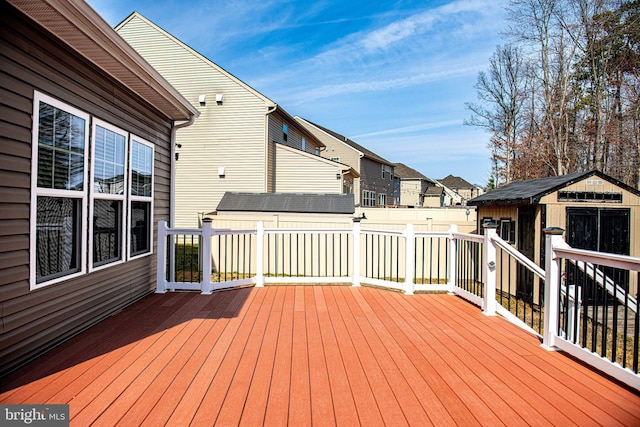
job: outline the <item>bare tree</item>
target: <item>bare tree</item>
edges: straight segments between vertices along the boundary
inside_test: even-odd
[[[515,155],[515,148],[521,119],[520,115],[524,102],[525,91],[524,86],[524,64],[519,50],[515,46],[508,45],[503,47],[498,46],[489,61],[489,68],[487,72],[480,72],[475,87],[480,103],[467,103],[466,107],[472,112],[471,118],[465,121],[466,124],[486,128],[492,135],[490,144],[497,169],[503,170],[503,178],[505,183],[509,183],[513,179],[514,173],[512,166]],[[494,185],[499,185],[499,176],[494,176]]]

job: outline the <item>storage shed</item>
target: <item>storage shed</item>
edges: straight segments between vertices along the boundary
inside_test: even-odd
[[[576,248],[640,257],[640,240],[637,236],[640,231],[640,191],[598,171],[593,171],[515,182],[496,189],[470,200],[468,205],[477,206],[478,232],[482,231],[482,223],[497,222],[499,235],[540,266],[544,266],[544,228],[553,226],[566,229],[566,243]],[[638,291],[631,289],[633,296]]]

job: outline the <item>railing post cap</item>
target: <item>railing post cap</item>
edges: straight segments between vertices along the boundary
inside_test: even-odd
[[[490,223],[486,223],[482,224],[482,227],[486,229],[496,229],[498,228],[498,224],[494,222],[488,222]]]
[[[212,218],[206,217],[202,219],[202,222],[206,222],[209,223],[213,221]]]
[[[559,227],[548,227],[544,229],[543,230],[546,235],[562,235],[565,231],[563,228]]]

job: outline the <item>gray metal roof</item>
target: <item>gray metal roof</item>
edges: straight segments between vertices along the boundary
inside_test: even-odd
[[[217,211],[224,212],[271,212],[296,213],[351,214],[355,212],[354,194],[320,194],[298,193],[248,193],[226,192],[218,204]]]
[[[632,188],[621,182],[598,171],[595,170],[586,172],[578,172],[561,176],[555,176],[528,180],[518,181],[490,191],[484,194],[469,200],[468,205],[478,206],[493,205],[535,204],[539,202],[542,197],[559,190],[569,185],[594,175],[613,183],[628,191],[638,194],[638,190]]]

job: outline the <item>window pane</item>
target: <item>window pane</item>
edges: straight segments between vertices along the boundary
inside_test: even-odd
[[[80,206],[81,200],[49,197],[37,197],[36,230],[36,282],[39,283],[79,271],[80,267]]]
[[[122,244],[121,240],[122,232],[122,202],[111,200],[94,200],[93,225],[93,267],[122,259]]]
[[[132,170],[131,195],[150,197],[152,196],[153,153],[153,149],[150,147],[134,140],[132,143],[132,149],[131,158]]]
[[[39,110],[38,149],[38,187],[82,191],[84,187],[84,155],[85,133],[85,120],[45,103],[41,102]]]
[[[98,193],[115,194],[124,194],[124,179],[125,137],[110,130],[96,126],[95,137],[94,181],[93,185],[94,191]]]
[[[147,253],[151,251],[151,202],[145,202],[133,201],[131,204],[131,243],[131,256]]]

